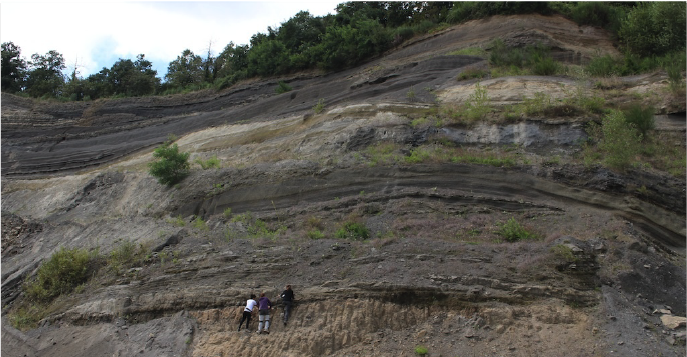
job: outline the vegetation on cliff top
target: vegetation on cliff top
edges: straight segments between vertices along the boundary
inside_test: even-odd
[[[415,36],[443,29],[449,25],[500,14],[505,15],[532,13],[549,14],[561,14],[581,24],[604,27],[614,35],[621,50],[626,53],[624,72],[644,71],[643,61],[673,53],[685,53],[685,2],[616,3],[604,2],[521,2],[345,2],[337,6],[335,15],[315,17],[306,11],[301,11],[275,29],[268,27],[267,32],[253,35],[249,44],[238,45],[229,42],[216,57],[210,50],[204,58],[186,48],[169,66],[163,82],[143,53],[134,60],[121,58],[113,65],[85,78],[78,77],[76,73],[64,75],[65,63],[62,54],[53,50],[44,55],[33,54],[28,61],[22,57],[20,47],[11,42],[2,43],[2,91],[39,98],[56,98],[64,100],[90,100],[109,97],[125,97],[175,93],[206,88],[226,88],[245,78],[282,75],[315,68],[330,71],[351,67],[375,57]]]

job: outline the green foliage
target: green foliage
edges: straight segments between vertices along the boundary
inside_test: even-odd
[[[1,91],[12,93],[20,92],[26,79],[27,63],[21,56],[21,48],[17,46],[12,42],[6,42],[1,44],[2,52],[2,61],[0,66],[1,74]]]
[[[416,354],[420,356],[424,356],[427,355],[428,351],[428,350],[425,346],[419,345],[420,346],[416,346],[414,351],[415,351]]]
[[[525,51],[519,48],[509,48],[502,40],[498,39],[492,42],[489,57],[489,63],[494,66],[499,66],[506,67],[513,66],[522,68],[525,60]]]
[[[468,67],[460,73],[457,78],[460,82],[460,80],[465,80],[477,78],[481,79],[489,76],[489,71],[480,68],[474,67]]]
[[[275,238],[286,231],[287,227],[280,224],[276,227],[272,227],[262,220],[254,218],[251,212],[246,212],[244,213],[235,215],[230,221],[234,223],[241,223],[245,229],[248,237],[251,238]],[[236,232],[228,231],[227,236],[229,239],[237,236]]]
[[[416,96],[416,94],[414,89],[411,85],[411,87],[406,94],[406,98],[411,101],[411,102],[415,100]]]
[[[649,106],[645,107],[640,104],[633,104],[627,110],[623,110],[623,114],[627,123],[629,123],[635,127],[643,137],[646,137],[647,133],[655,127],[654,113],[655,111],[653,107]]]
[[[293,88],[283,81],[279,81],[281,82],[278,82],[278,87],[275,89],[276,93],[280,94],[288,92],[292,90],[292,89]]]
[[[404,161],[411,164],[424,162],[426,160],[430,158],[431,154],[429,151],[423,148],[415,148],[411,150],[410,155],[405,157]]]
[[[353,222],[349,221],[344,224],[335,234],[337,238],[341,239],[364,240],[370,237],[369,231],[365,225],[361,223]]]
[[[227,218],[231,217],[232,213],[232,209],[230,207],[226,208],[223,212],[223,216],[226,218]]]
[[[25,292],[28,299],[35,302],[42,303],[48,302],[62,294],[70,293],[77,286],[85,282],[88,276],[88,265],[91,258],[88,251],[81,249],[69,249],[62,247],[57,251],[46,261],[39,267],[35,279],[27,280],[23,286]]]
[[[33,97],[50,97],[55,98],[61,94],[61,89],[65,82],[65,78],[62,72],[66,67],[63,55],[51,49],[46,55],[32,54],[26,79],[26,91]]]
[[[459,156],[453,156],[451,159],[452,162],[457,163],[471,163],[475,164],[488,165],[496,167],[513,166],[517,163],[511,158],[500,158],[494,155],[488,155],[485,157],[481,156],[465,155],[461,155]]]
[[[468,101],[465,105],[465,116],[470,120],[478,120],[484,118],[485,115],[491,111],[491,107],[489,105],[489,99],[488,94],[486,88],[482,87],[480,83],[476,83],[475,93],[469,95]]]
[[[324,224],[320,218],[313,216],[312,216],[307,219],[306,224],[309,227],[319,230],[324,230]]]
[[[325,237],[324,233],[317,229],[312,229],[307,232],[307,234],[308,238],[313,239],[321,239],[325,238]]]
[[[205,73],[203,65],[203,61],[201,57],[193,53],[190,49],[186,49],[173,61],[169,63],[166,76],[165,77],[167,85],[170,87],[184,88],[196,84],[202,83],[204,80]]]
[[[506,223],[500,224],[498,230],[495,232],[509,242],[516,242],[522,240],[533,239],[537,237],[534,234],[525,229],[522,225],[513,218],[510,218]]]
[[[616,33],[620,27],[625,15],[624,9],[618,6],[614,6],[604,2],[577,2],[571,11],[570,16],[576,22],[581,25],[588,25],[606,28],[608,30],[614,33]]]
[[[559,244],[550,248],[550,251],[557,257],[564,260],[565,261],[570,263],[574,262],[578,260],[573,251],[570,247],[566,246],[566,245]]]
[[[678,50],[684,51],[686,38],[685,29],[687,25],[685,16],[686,8],[686,2],[642,2],[629,12],[626,19],[620,26],[619,35],[620,40],[631,53],[643,56],[659,55]]]
[[[178,227],[184,227],[186,224],[185,220],[180,216],[182,215],[178,215],[176,218],[168,219],[168,223]]]
[[[401,155],[397,151],[400,145],[390,142],[378,142],[377,144],[371,145],[366,148],[365,153],[370,161],[370,166],[375,166],[379,164],[386,165],[392,164],[397,162],[401,160]]]
[[[140,264],[148,252],[142,245],[138,245],[131,241],[126,240],[119,243],[117,247],[111,251],[107,258],[107,266],[116,273],[118,273],[123,269],[130,268]]]
[[[511,68],[509,74],[514,75],[519,74],[517,69],[529,68],[533,74],[540,75],[552,75],[561,71],[562,67],[559,63],[553,60],[549,53],[549,48],[540,45],[528,46],[522,48],[508,47],[502,40],[498,39],[492,42],[489,60],[491,66]]]
[[[24,330],[36,328],[39,321],[44,318],[47,312],[45,306],[38,304],[23,304],[14,311],[10,312],[8,316],[9,321],[12,326],[20,330]]]
[[[618,75],[617,60],[609,55],[605,55],[605,56],[593,58],[587,65],[585,69],[590,75],[598,77],[603,77],[615,75]]]
[[[585,71],[591,75],[597,77],[624,76],[649,72],[661,68],[665,69],[668,74],[671,81],[682,82],[682,71],[684,71],[686,63],[685,59],[686,55],[684,51],[675,51],[659,56],[653,55],[649,57],[641,57],[635,54],[627,53],[624,56],[615,58],[609,55],[593,58],[585,67]]]
[[[203,170],[206,170],[212,168],[220,168],[220,161],[215,154],[214,156],[205,161],[200,158],[198,158],[194,161],[197,163],[201,166]]]
[[[149,164],[149,173],[156,178],[160,184],[171,186],[179,182],[189,174],[190,165],[188,161],[190,154],[189,152],[180,153],[177,144],[171,144],[171,140],[169,140],[154,150],[153,157],[157,159],[157,160]]]
[[[197,229],[207,231],[209,228],[206,222],[200,217],[195,217],[197,218],[193,221],[192,226]]]
[[[560,71],[562,67],[558,62],[553,60],[549,55],[537,53],[532,56],[531,61],[532,61],[531,65],[533,74],[546,76],[553,75]]]
[[[596,140],[603,156],[604,163],[613,168],[620,169],[625,169],[631,164],[641,148],[642,135],[636,129],[633,124],[628,123],[621,111],[614,110],[603,118],[600,128],[597,124],[590,124],[587,130],[591,137]]]
[[[635,155],[637,155],[642,137],[641,133],[638,133],[632,124],[627,123],[622,112],[618,111],[614,111],[603,118],[601,130],[602,130],[603,136],[600,146],[605,153],[605,162],[611,167],[619,169],[624,169],[630,165]]]
[[[533,98],[524,98],[523,102],[520,105],[521,110],[526,114],[531,116],[536,115],[543,113],[546,109],[552,105],[552,100],[551,96],[545,93],[541,92],[535,93]]]
[[[507,15],[527,13],[534,13],[549,14],[550,12],[547,2],[481,2],[468,1],[464,2],[456,2],[447,15],[446,21],[453,24],[460,23],[473,19],[479,19],[495,15]]]
[[[323,112],[325,107],[325,103],[324,99],[320,98],[315,106],[313,106],[312,110],[317,114],[319,114]]]

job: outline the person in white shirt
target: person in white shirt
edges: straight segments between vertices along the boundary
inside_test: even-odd
[[[245,325],[246,330],[250,332],[249,328],[249,324],[251,319],[251,315],[253,310],[257,305],[257,303],[255,299],[256,298],[255,294],[251,294],[249,299],[247,300],[240,323],[238,329],[239,332],[244,321],[246,321],[246,327]]]

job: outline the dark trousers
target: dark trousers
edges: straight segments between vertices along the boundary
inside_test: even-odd
[[[292,301],[283,301],[284,307],[284,315],[283,320],[285,323],[287,322],[289,318],[292,305]]]
[[[248,329],[251,318],[251,314],[253,314],[249,311],[244,311],[238,329],[240,330],[241,327],[244,321],[246,321],[246,329]]]

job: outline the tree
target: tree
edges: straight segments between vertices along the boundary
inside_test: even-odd
[[[159,80],[156,76],[158,71],[152,70],[152,62],[146,60],[144,54],[139,54],[135,63],[129,59],[119,59],[107,73],[108,80],[112,86],[115,95],[120,94],[127,96],[140,96],[153,94],[159,84]]]
[[[31,96],[36,97],[48,96],[57,97],[61,95],[61,90],[65,80],[62,70],[66,68],[63,56],[57,52],[51,49],[45,56],[37,54],[33,54],[29,63],[30,67],[27,77],[26,85],[27,91]]]
[[[276,74],[280,74],[288,72],[289,56],[283,43],[277,40],[266,40],[257,45],[252,47],[247,57],[248,63],[248,74],[251,75],[268,76]]]
[[[672,51],[684,51],[686,42],[686,2],[643,2],[629,12],[625,21],[621,24],[619,32],[620,40],[630,52],[643,56],[662,55]]]
[[[190,50],[186,48],[177,59],[169,63],[168,72],[165,77],[166,81],[173,87],[184,88],[194,84],[199,84],[203,82],[205,72],[203,66],[203,61],[201,57],[195,54]]]
[[[2,49],[1,76],[1,87],[2,91],[13,92],[18,92],[22,90],[24,86],[27,65],[25,60],[20,57],[21,53],[21,49],[12,42],[6,42],[1,45]]]
[[[190,166],[188,161],[190,154],[189,152],[180,153],[177,144],[171,144],[171,138],[154,150],[153,157],[158,160],[149,164],[149,173],[156,178],[160,184],[171,186],[179,182],[188,175]]]

